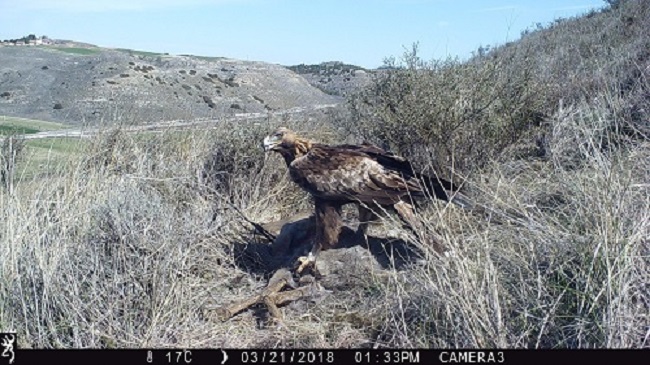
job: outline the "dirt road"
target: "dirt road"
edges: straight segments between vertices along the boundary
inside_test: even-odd
[[[243,121],[257,119],[266,117],[270,115],[287,115],[303,113],[336,107],[339,104],[321,104],[308,107],[299,107],[285,110],[261,113],[240,113],[219,119],[205,119],[189,121],[168,121],[144,125],[131,126],[123,127],[122,130],[128,132],[155,131],[182,129],[192,127],[203,125],[203,126],[216,125],[221,122],[228,121]],[[47,131],[37,133],[20,135],[19,137],[29,140],[33,139],[56,138],[86,138],[91,137],[99,133],[103,129],[97,128],[75,128],[70,129]]]

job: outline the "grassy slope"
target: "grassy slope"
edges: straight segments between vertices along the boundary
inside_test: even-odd
[[[145,51],[134,50],[130,49],[118,48],[116,50],[127,53],[130,55],[139,56],[144,56],[148,57],[161,56],[165,54],[161,53]]]
[[[538,103],[548,115],[544,158],[534,158],[507,148],[470,177],[472,198],[490,210],[477,215],[433,202],[418,213],[427,226],[442,235],[450,250],[447,257],[437,257],[394,219],[386,217],[371,235],[394,237],[384,246],[390,259],[382,266],[362,247],[329,250],[330,273],[323,283],[333,292],[318,301],[284,306],[284,329],[266,323],[262,311],[247,311],[225,323],[214,319],[209,308],[231,303],[257,292],[266,284],[270,254],[267,244],[252,234],[240,214],[258,222],[272,220],[311,206],[303,193],[287,180],[286,168],[277,156],[265,158],[258,145],[263,136],[281,122],[325,142],[340,141],[347,137],[321,120],[308,124],[287,120],[271,120],[268,124],[226,125],[216,130],[134,136],[115,131],[103,134],[80,146],[81,151],[46,179],[22,181],[0,193],[0,328],[19,331],[21,347],[343,347],[373,346],[444,347],[648,347],[650,261],[650,225],[650,140],[635,135],[626,140],[618,127],[636,120],[625,112],[628,100],[637,94],[612,92],[612,83],[590,91],[592,98],[578,98],[564,105]],[[397,235],[418,251],[422,259],[397,266],[402,251],[396,250]],[[495,109],[484,117],[507,124],[507,120]],[[552,80],[542,97],[551,99],[558,87]],[[565,32],[587,20],[564,23]],[[614,21],[620,14],[612,12],[599,15]],[[546,34],[549,48],[554,45],[551,30]],[[40,148],[50,150],[48,143],[40,141]],[[452,93],[446,89],[437,89],[438,94]],[[416,113],[403,124],[417,120]]]
[[[72,138],[48,138],[44,139],[35,139],[26,141],[24,151],[21,157],[18,161],[17,170],[17,178],[23,181],[29,181],[39,176],[48,176],[54,170],[58,169],[61,163],[66,163],[77,155],[80,147],[85,142]],[[33,134],[46,131],[60,130],[67,127],[60,123],[50,122],[23,118],[2,116],[0,119],[0,136],[5,136],[17,134]]]
[[[0,135],[17,134],[30,134],[37,133],[42,131],[57,130],[65,128],[63,124],[58,123],[14,117],[0,116]]]
[[[51,47],[59,51],[78,55],[90,55],[95,54],[102,51],[98,48],[71,47]]]
[[[18,165],[18,173],[21,180],[26,181],[30,181],[35,180],[39,183],[43,183],[42,178],[46,181],[48,177],[76,160],[83,151],[85,146],[89,142],[75,138],[46,138],[46,139],[27,140],[23,158]]]

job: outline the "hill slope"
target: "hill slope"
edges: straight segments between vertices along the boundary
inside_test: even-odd
[[[157,55],[96,48],[12,47],[0,47],[0,114],[77,124],[81,123],[96,124],[102,121],[136,123],[144,123],[163,120],[214,118],[246,112],[260,112],[335,103],[340,101],[311,86],[301,77],[281,66],[266,63],[215,58]]]
[[[358,66],[346,64],[339,62],[334,61],[330,62],[326,62],[316,65],[307,65],[303,64],[286,67],[301,75],[313,86],[331,95],[346,96],[357,91],[370,83],[373,71],[366,70]]]

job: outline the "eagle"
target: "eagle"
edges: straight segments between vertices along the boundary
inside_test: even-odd
[[[266,152],[277,152],[284,158],[292,180],[313,197],[315,205],[316,232],[312,248],[308,256],[299,258],[300,264],[296,271],[300,273],[308,266],[315,266],[316,257],[320,251],[333,248],[336,244],[342,228],[341,211],[344,205],[353,203],[357,205],[359,210],[359,231],[365,234],[368,222],[376,217],[376,212],[387,207],[393,208],[404,221],[416,232],[424,232],[421,222],[415,216],[413,206],[415,197],[433,196],[444,201],[451,201],[463,207],[467,202],[461,199],[451,198],[445,190],[458,191],[457,187],[449,181],[424,175],[416,171],[407,159],[386,151],[379,147],[365,142],[359,145],[331,145],[316,143],[301,137],[289,129],[281,127],[263,139],[263,147]],[[440,243],[434,240],[434,249],[441,251]]]

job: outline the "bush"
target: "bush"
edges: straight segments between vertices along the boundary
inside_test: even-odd
[[[437,171],[450,166],[465,172],[477,167],[481,167],[499,155],[504,149],[528,135],[535,127],[540,125],[544,114],[537,88],[530,70],[526,69],[511,72],[503,67],[503,60],[487,59],[475,62],[461,63],[455,60],[425,62],[419,58],[415,46],[412,51],[405,54],[401,62],[391,59],[387,60],[386,70],[377,73],[373,83],[366,89],[352,96],[348,102],[353,115],[344,128],[366,140],[377,144],[412,159],[417,165],[432,160]]]

